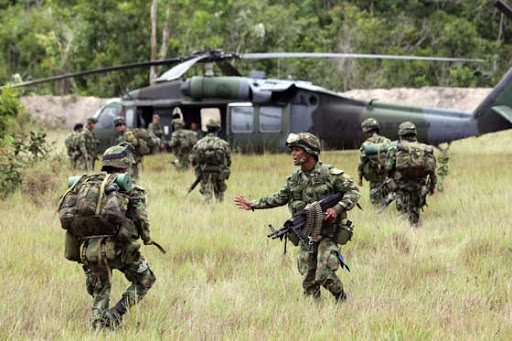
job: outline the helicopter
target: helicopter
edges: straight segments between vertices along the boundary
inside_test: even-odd
[[[360,129],[361,122],[370,117],[377,119],[381,126],[380,134],[396,140],[398,125],[404,121],[416,123],[419,140],[432,145],[438,145],[469,137],[512,128],[512,71],[508,72],[493,90],[473,112],[409,106],[386,103],[375,100],[359,100],[345,97],[306,81],[270,79],[257,72],[245,78],[229,61],[239,59],[289,58],[361,58],[442,61],[449,62],[484,62],[480,59],[378,55],[331,53],[226,53],[221,50],[205,50],[195,52],[188,56],[180,56],[172,59],[130,64],[63,75],[18,84],[14,86],[26,86],[66,78],[152,65],[175,65],[158,77],[155,84],[128,92],[121,98],[103,106],[93,115],[97,120],[95,133],[100,142],[100,150],[104,150],[113,143],[116,136],[113,121],[116,116],[124,116],[129,128],[147,127],[155,113],[160,116],[164,132],[163,139],[169,139],[172,132],[173,108],[180,107],[186,127],[194,123],[204,127],[208,118],[216,118],[221,124],[220,136],[228,141],[232,147],[243,152],[286,151],[285,140],[289,133],[308,131],[320,137],[325,149],[352,149],[359,148],[364,138]],[[204,76],[182,77],[196,64],[204,64]],[[223,73],[222,77],[213,75],[214,63]]]

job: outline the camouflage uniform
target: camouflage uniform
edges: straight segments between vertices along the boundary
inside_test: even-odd
[[[372,164],[371,160],[365,155],[364,147],[371,144],[388,144],[392,142],[390,140],[378,134],[380,127],[379,123],[374,118],[369,118],[362,122],[361,126],[363,133],[368,133],[373,132],[373,134],[364,142],[360,149],[360,160],[358,166],[358,178],[361,183],[364,177],[369,183],[370,185],[370,202],[375,206],[379,207],[383,205],[385,201],[387,192],[386,194],[384,190],[374,191],[374,189],[382,187],[383,181],[386,179],[387,175],[384,169],[378,169],[377,165]]]
[[[175,155],[177,159],[173,163],[177,170],[182,171],[189,169],[190,155],[192,147],[191,138],[190,134],[193,134],[193,132],[183,129],[183,121],[180,119],[174,119],[173,122],[174,131],[171,135],[171,138],[168,144],[171,149]]]
[[[201,187],[200,192],[205,198],[205,202],[211,203],[213,194],[218,201],[223,201],[223,194],[227,188],[225,182],[230,176],[231,157],[229,144],[221,138],[215,136],[214,133],[209,133],[208,135],[196,143],[193,148],[191,154],[191,160],[195,170],[196,177],[201,179]],[[216,161],[211,164],[207,159],[210,153]],[[215,123],[211,122],[208,127],[212,127]]]
[[[129,308],[143,299],[156,280],[155,276],[148,263],[140,253],[140,246],[139,237],[145,242],[150,241],[150,225],[146,208],[146,199],[145,190],[141,187],[134,185],[132,190],[125,194],[129,195],[128,217],[136,224],[135,234],[130,237],[131,242],[123,242],[116,240],[115,249],[117,257],[112,261],[108,261],[109,269],[104,264],[87,264],[83,266],[86,276],[86,290],[93,298],[92,310],[93,326],[95,328],[119,324],[124,314]],[[102,170],[109,170],[104,167],[127,168],[135,162],[130,153],[121,154],[126,150],[131,150],[124,146],[113,146],[105,151]],[[111,290],[110,269],[116,269],[122,272],[131,284],[123,294],[121,300],[108,311]],[[120,155],[122,159],[104,159],[108,155]]]
[[[65,143],[67,150],[68,157],[72,165],[72,168],[75,169],[86,171],[90,170],[90,166],[88,162],[88,152],[86,146],[85,139],[82,133],[77,131],[75,131],[69,134],[68,134],[65,140]]]
[[[342,192],[343,197],[333,208],[338,214],[334,223],[323,222],[321,231],[322,237],[320,242],[313,244],[311,252],[305,245],[299,245],[298,264],[298,270],[304,276],[302,285],[306,295],[316,298],[320,298],[320,285],[329,290],[338,300],[346,297],[340,280],[335,273],[339,266],[338,254],[339,250],[334,239],[338,230],[347,220],[347,212],[355,206],[360,196],[359,190],[355,185],[352,178],[341,170],[329,165],[323,165],[319,160],[309,173],[299,169],[295,170],[287,180],[283,188],[278,192],[269,196],[258,199],[251,202],[251,209],[262,209],[271,208],[287,204],[292,214],[305,208],[307,204],[315,202],[328,195]],[[315,139],[317,140],[309,144],[320,146],[318,140],[314,135],[307,133],[300,133],[300,139],[309,141]],[[289,147],[297,146],[290,142]]]
[[[400,216],[405,217],[411,225],[416,226],[419,224],[420,211],[426,203],[426,196],[429,191],[434,189],[436,185],[437,179],[435,172],[422,179],[411,179],[403,176],[400,172],[396,170],[396,160],[397,146],[392,146],[388,152],[385,169],[389,172],[390,177],[396,182],[396,197],[395,201],[397,210]],[[416,132],[416,128],[414,124],[410,122],[404,122],[399,127],[399,135],[401,139],[411,142],[417,142]]]
[[[95,161],[97,158],[97,147],[99,143],[98,139],[97,139],[92,131],[87,128],[83,130],[82,134],[85,142],[85,146],[87,151],[89,163],[89,169],[92,170],[94,169],[94,165]]]
[[[445,180],[449,173],[449,158],[450,160],[448,148],[445,149],[441,149],[441,153],[437,160],[438,162],[437,174],[439,177],[439,181],[437,182],[436,189],[440,192],[444,190],[444,184]]]
[[[163,135],[163,129],[160,123],[156,124],[152,122],[148,125],[148,130],[152,132],[155,136],[161,140]]]

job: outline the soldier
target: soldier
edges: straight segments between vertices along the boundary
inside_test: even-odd
[[[449,174],[449,158],[450,160],[449,152],[450,144],[447,144],[447,146],[443,148],[439,146],[438,147],[439,150],[441,154],[439,156],[437,162],[438,160],[438,166],[437,170],[438,180],[436,187],[437,191],[440,192],[444,191],[444,184],[446,179]]]
[[[427,193],[433,196],[437,180],[435,172],[436,166],[436,162],[433,151],[433,147],[418,142],[416,127],[412,122],[404,122],[399,125],[398,136],[399,134],[399,144],[391,147],[387,155],[386,168],[390,176],[396,184],[396,207],[399,214],[408,219],[411,225],[417,226],[419,222],[420,210],[426,203],[426,197]]]
[[[162,140],[163,133],[163,129],[160,123],[160,117],[158,114],[154,114],[152,117],[152,121],[148,126],[148,130],[152,132],[155,136],[161,140]]]
[[[363,176],[370,184],[370,201],[374,206],[378,207],[382,206],[387,194],[384,190],[378,190],[379,188],[383,188],[383,183],[386,178],[386,173],[384,168],[385,156],[385,152],[372,155],[366,155],[365,148],[366,146],[375,145],[381,146],[388,145],[392,142],[388,139],[379,135],[380,127],[378,121],[373,118],[368,118],[362,122],[361,127],[362,130],[367,139],[360,148],[360,160],[358,166],[358,184],[361,188],[363,185]]]
[[[139,166],[142,162],[143,157],[138,153],[139,141],[133,132],[126,127],[126,122],[124,118],[119,116],[114,119],[114,124],[116,129],[119,134],[117,139],[117,143],[128,142],[132,146],[135,163],[134,163],[129,166],[131,175],[134,179],[137,179],[139,175]]]
[[[172,162],[178,171],[183,171],[189,169],[190,157],[190,153],[193,147],[197,140],[194,133],[189,130],[183,130],[184,124],[183,119],[179,118],[175,118],[172,120],[173,130],[170,140],[168,144],[171,149],[175,155],[177,159]]]
[[[97,122],[95,118],[92,117],[87,119],[87,125],[86,129],[82,133],[85,141],[85,145],[87,150],[89,163],[89,168],[91,171],[94,170],[94,165],[97,158],[97,149],[99,141],[95,136],[93,131]]]
[[[82,135],[83,127],[83,123],[76,123],[73,129],[73,132],[67,135],[65,139],[65,143],[67,150],[68,158],[70,161],[73,169],[83,170],[88,171],[90,167],[89,166],[89,159],[84,136]]]
[[[289,134],[286,144],[290,149],[294,165],[300,167],[291,174],[283,188],[279,192],[257,200],[251,201],[242,196],[237,196],[234,203],[242,209],[249,210],[271,208],[287,204],[292,214],[304,209],[307,205],[319,200],[328,195],[339,193],[343,195],[341,200],[333,207],[326,210],[324,220],[321,229],[321,238],[319,242],[313,243],[311,250],[301,242],[299,246],[298,265],[300,273],[304,276],[302,285],[305,295],[316,299],[320,298],[320,286],[322,286],[333,294],[337,302],[346,300],[347,296],[340,280],[335,273],[339,265],[339,250],[335,239],[341,226],[352,225],[347,219],[347,212],[355,206],[360,196],[359,191],[352,178],[341,170],[319,161],[320,147],[320,140],[314,135],[309,133]]]
[[[196,134],[196,139],[199,140],[203,137],[203,133],[202,132],[200,128],[199,130],[198,124],[196,122],[192,122],[190,126],[190,130]]]
[[[225,182],[230,176],[231,157],[229,144],[221,138],[215,136],[216,133],[220,131],[220,125],[218,121],[210,119],[207,124],[207,135],[195,144],[191,154],[192,165],[195,170],[196,178],[201,180],[201,187],[200,192],[205,198],[205,203],[211,203],[213,194],[218,201],[223,201],[223,195],[227,188]]]
[[[129,198],[125,217],[127,226],[131,226],[127,238],[123,239],[119,237],[120,233],[115,237],[109,237],[107,232],[98,237],[92,236],[79,240],[82,245],[80,249],[82,254],[80,259],[83,264],[86,277],[86,289],[93,298],[92,309],[92,328],[116,327],[121,323],[123,316],[129,308],[143,299],[156,280],[155,276],[148,263],[141,255],[139,237],[146,246],[154,243],[150,235],[150,225],[146,208],[146,201],[145,190],[141,187],[134,185],[130,190],[116,189]],[[127,173],[131,166],[135,161],[132,155],[131,146],[127,144],[122,144],[107,149],[103,155],[101,171],[105,171],[109,174],[120,174]],[[110,297],[112,268],[122,272],[131,283],[118,302],[108,311]],[[93,245],[106,245],[99,248],[104,257],[97,256],[93,259],[88,258],[88,255],[95,255]],[[109,244],[114,251],[114,256],[107,255]],[[95,244],[95,238],[100,241]]]

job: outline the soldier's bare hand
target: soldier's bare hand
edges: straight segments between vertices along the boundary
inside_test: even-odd
[[[328,208],[326,211],[325,215],[324,220],[330,223],[333,223],[336,219],[338,214],[337,213],[333,208]]]
[[[362,187],[363,185],[363,180],[361,179],[359,179],[358,184],[359,187]]]
[[[251,210],[251,202],[243,196],[239,195],[235,197],[234,201],[235,205],[236,205],[241,209],[247,210]]]
[[[153,243],[153,241],[151,237],[149,240],[144,242],[144,245],[152,245]]]
[[[435,189],[433,188],[429,190],[428,194],[431,196],[435,193]]]

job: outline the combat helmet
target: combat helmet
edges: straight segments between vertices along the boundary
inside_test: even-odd
[[[417,134],[417,132],[415,124],[409,121],[407,121],[400,124],[398,130],[398,134],[399,136],[412,135],[416,136]]]
[[[113,123],[114,121],[114,126],[117,127],[123,125],[123,124],[126,125],[126,123],[125,118],[121,116],[117,116],[116,118],[115,116]]]
[[[221,129],[220,123],[219,121],[212,118],[208,120],[207,125],[206,123],[207,128],[215,128],[219,130]]]
[[[97,119],[93,117],[89,117],[88,119],[87,117],[87,123],[89,124],[93,124],[97,123]]]
[[[368,118],[362,122],[361,127],[362,131],[365,133],[372,131],[376,131],[380,130],[380,126],[377,120],[373,118]]]
[[[119,145],[113,146],[108,148],[104,153],[102,159],[102,166],[101,170],[104,172],[106,167],[109,167],[121,169],[125,169],[129,168],[136,163],[133,156],[133,151],[132,146],[128,143],[120,143]]]
[[[289,134],[286,141],[286,145],[288,148],[299,147],[304,149],[308,154],[315,155],[319,155],[321,150],[321,146],[320,141],[316,135],[309,133],[305,132],[296,134],[294,133]]]

